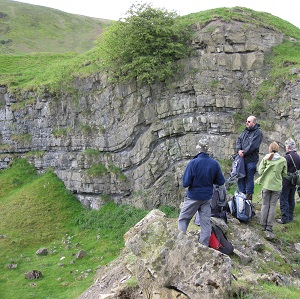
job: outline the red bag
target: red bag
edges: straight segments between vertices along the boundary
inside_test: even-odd
[[[209,241],[209,247],[210,247],[219,251],[227,255],[231,255],[232,254],[234,249],[232,243],[227,240],[226,236],[223,232],[221,228],[214,224],[212,224],[212,230],[211,235]]]
[[[212,249],[217,249],[217,251],[220,247],[220,245],[221,245],[214,232],[212,231],[209,241],[209,247],[214,248]]]

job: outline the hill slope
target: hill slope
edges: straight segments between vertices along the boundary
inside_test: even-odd
[[[126,231],[146,215],[146,211],[137,210],[129,206],[118,206],[112,202],[108,202],[100,211],[91,211],[84,208],[72,193],[67,190],[64,185],[53,172],[49,171],[41,175],[37,174],[35,168],[24,159],[14,161],[8,169],[0,172],[0,266],[1,270],[0,279],[0,299],[25,298],[74,299],[92,284],[97,268],[106,264],[116,258],[124,244],[123,236]],[[42,272],[42,278],[34,281],[24,279],[24,274],[34,268]],[[43,247],[48,249],[48,256],[36,256],[36,250]],[[81,259],[74,257],[79,250],[84,250],[87,254]]]
[[[0,54],[17,54],[37,52],[54,52],[58,53],[71,52],[81,53],[93,48],[95,39],[102,33],[104,27],[110,23],[110,20],[99,19],[77,15],[69,14],[58,10],[40,6],[27,4],[8,0],[0,0]]]

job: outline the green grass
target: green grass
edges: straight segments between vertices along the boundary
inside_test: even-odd
[[[44,92],[46,88],[54,94],[60,92],[64,94],[68,93],[70,89],[74,92],[72,84],[75,77],[84,77],[97,72],[100,68],[97,61],[99,58],[94,50],[92,50],[84,54],[68,53],[63,54],[47,53],[41,53],[18,55],[0,55],[0,84],[7,86],[11,92],[16,93],[30,90],[35,92],[38,94]]]
[[[112,21],[65,13],[55,9],[24,3],[6,0],[0,0],[0,10],[1,14],[0,23],[0,54],[17,54],[37,52],[53,52],[57,53],[72,52],[82,53],[94,47],[94,42],[104,29]]]
[[[139,210],[127,205],[119,206],[110,201],[98,211],[85,209],[73,194],[69,192],[53,172],[49,171],[42,175],[37,175],[35,169],[23,158],[13,163],[9,169],[0,172],[0,233],[3,237],[0,241],[0,266],[1,270],[0,281],[0,289],[1,299],[22,298],[55,298],[72,299],[77,297],[93,283],[93,278],[98,267],[107,264],[118,256],[120,251],[124,246],[123,234],[146,215],[147,211]],[[34,269],[42,272],[43,278],[36,280],[26,280],[24,276],[26,272]],[[46,247],[50,253],[46,256],[36,256],[36,250],[42,247]],[[87,256],[81,259],[76,259],[75,255],[81,249],[87,251]],[[7,269],[9,264],[18,264],[16,269]]]
[[[42,53],[36,53],[40,50],[35,49],[35,53],[16,55],[0,55],[0,85],[6,85],[10,92],[17,94],[26,91],[31,90],[37,93],[43,92],[47,88],[52,94],[61,93],[74,93],[73,84],[74,78],[81,78],[93,75],[102,71],[101,60],[96,46],[81,54],[75,53],[73,48],[61,53],[52,51],[57,53],[49,53],[50,49],[46,52]],[[177,21],[189,26],[196,24],[203,25],[212,20],[219,18],[224,21],[237,20],[244,22],[245,26],[249,26],[247,22],[281,31],[287,36],[294,37],[294,41],[286,40],[284,43],[273,48],[274,54],[269,56],[269,63],[273,66],[270,74],[271,80],[262,85],[258,92],[257,99],[252,100],[252,107],[247,110],[256,109],[257,102],[264,100],[268,105],[268,100],[273,98],[281,85],[286,79],[295,80],[298,76],[290,74],[290,69],[294,67],[299,67],[300,63],[300,48],[298,40],[300,40],[300,30],[293,25],[279,18],[267,13],[257,12],[246,8],[237,7],[233,8],[221,8],[194,13],[183,17],[179,17]],[[37,36],[38,43],[43,43]],[[58,25],[57,32],[61,29]]]
[[[182,16],[180,21],[187,25],[190,25],[196,23],[202,25],[206,24],[212,20],[221,19],[222,21],[229,22],[233,20],[238,21],[245,23],[245,26],[249,26],[247,23],[268,28],[279,31],[281,31],[287,35],[292,37],[298,39],[300,38],[300,29],[290,23],[275,16],[269,13],[263,12],[258,12],[254,10],[248,8],[242,7],[236,7],[230,8],[222,7],[220,8],[212,9],[190,14],[185,16]]]

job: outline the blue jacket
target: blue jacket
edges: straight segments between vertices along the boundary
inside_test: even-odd
[[[259,148],[262,141],[263,135],[260,129],[260,125],[257,123],[254,127],[249,129],[245,128],[238,138],[236,146],[236,151],[237,153],[240,149],[244,151],[244,159],[245,163],[249,163],[253,162],[257,163],[259,160]]]
[[[212,158],[207,153],[201,152],[189,162],[184,172],[182,180],[184,188],[188,188],[186,196],[190,199],[197,200],[208,200],[212,198],[213,192],[213,184],[222,185],[225,183],[225,179],[222,173],[220,166],[218,162]]]

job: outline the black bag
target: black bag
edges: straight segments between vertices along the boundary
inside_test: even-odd
[[[292,161],[296,171],[292,173],[288,172],[286,178],[290,181],[293,186],[300,185],[300,170],[298,169],[297,168],[293,159],[291,155],[289,154],[290,157]]]
[[[214,224],[212,224],[212,230],[209,242],[209,247],[216,249],[223,253],[223,254],[230,255],[233,253],[234,248],[231,242],[229,242],[224,233],[220,227]]]
[[[235,191],[234,195],[232,198],[228,203],[228,209],[229,211],[234,217],[243,222],[249,222],[252,218],[254,216],[253,207],[251,201],[246,199],[246,195],[245,194],[238,191]]]
[[[226,193],[226,189],[225,185],[220,186],[216,185],[214,185],[214,191],[213,196],[211,202],[211,217],[215,217],[224,219],[227,224],[227,213],[226,215],[227,207]]]
[[[211,201],[211,217],[212,217],[222,218],[227,224],[227,216],[226,212],[227,210],[226,189],[225,185],[217,186],[219,185],[214,185],[214,190],[213,195]],[[199,214],[197,211],[196,216],[194,222],[196,225],[200,226],[200,219]]]
[[[288,178],[290,177],[291,184],[295,186],[300,185],[300,169],[298,169],[298,170],[292,173],[288,173],[287,179]]]

